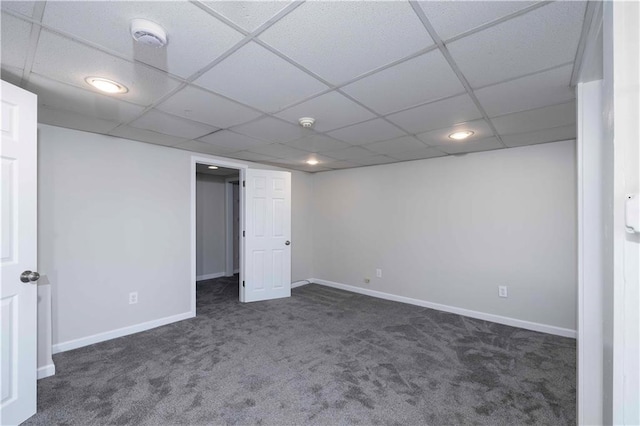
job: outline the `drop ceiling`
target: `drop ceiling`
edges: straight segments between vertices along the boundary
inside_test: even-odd
[[[457,2],[357,1],[330,2],[240,1],[162,2],[140,1],[79,1],[15,2],[2,0],[1,78],[38,94],[40,123],[121,137],[193,151],[312,172],[382,164],[557,141],[575,138],[575,96],[571,83],[577,72],[583,28],[589,7],[586,2],[464,1]],[[168,35],[168,45],[159,49],[135,43],[129,32],[130,21],[142,17],[163,26]],[[109,78],[128,86],[128,93],[116,95],[101,94],[84,82],[89,75]],[[447,135],[459,130],[470,130],[475,133],[465,141],[452,141]],[[297,125],[299,117],[313,116],[317,122],[310,131]],[[305,164],[311,157],[320,161],[316,166]]]

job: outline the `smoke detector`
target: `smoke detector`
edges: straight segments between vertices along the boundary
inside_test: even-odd
[[[303,117],[298,120],[300,125],[304,128],[311,128],[315,122],[315,119],[310,117]]]
[[[165,46],[167,43],[167,35],[165,30],[159,25],[153,22],[143,19],[133,19],[131,23],[131,36],[138,42],[151,47],[158,48]]]

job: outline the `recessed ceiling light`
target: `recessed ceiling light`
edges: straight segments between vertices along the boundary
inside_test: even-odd
[[[210,169],[215,170],[219,168],[218,166],[211,165],[207,167],[209,168],[207,169]]]
[[[458,131],[460,132],[456,132],[449,135],[449,138],[456,140],[462,140],[467,138],[473,135],[475,133],[472,131]]]
[[[310,165],[316,165],[320,162],[319,161],[315,159],[311,159],[306,162],[306,163]]]
[[[99,77],[88,77],[84,79],[90,85],[103,92],[111,94],[120,94],[128,92],[128,88],[121,84],[111,80]]]

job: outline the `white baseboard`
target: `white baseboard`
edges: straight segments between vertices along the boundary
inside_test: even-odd
[[[195,317],[195,312],[188,312],[154,320],[97,334],[53,345],[52,350],[53,354],[62,352],[117,338],[133,334],[194,317]]]
[[[207,274],[199,276],[196,276],[196,281],[202,281],[216,278],[223,277],[225,276],[225,272],[219,272],[217,273]]]
[[[440,304],[412,298],[382,292],[339,283],[315,278],[312,278],[308,281],[322,285],[378,298],[410,304],[478,319],[515,327],[571,338],[576,338],[576,331],[569,329],[538,323],[531,322],[498,315],[480,312],[452,306]]]
[[[311,281],[309,280],[301,280],[299,281],[298,281],[291,283],[291,289],[292,289],[306,285],[311,283]]]
[[[55,375],[55,365],[52,363],[38,368],[37,371],[37,378],[38,380]]]

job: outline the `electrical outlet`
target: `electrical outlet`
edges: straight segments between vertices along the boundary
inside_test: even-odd
[[[137,304],[138,302],[138,292],[133,292],[129,293],[129,304]]]
[[[508,297],[508,293],[507,286],[498,286],[498,293],[499,297],[506,298]]]
[[[370,283],[370,279],[368,278],[364,278],[364,283],[366,283],[366,284]]]
[[[377,270],[376,268],[376,277],[378,278],[382,278],[382,269],[378,268]]]

